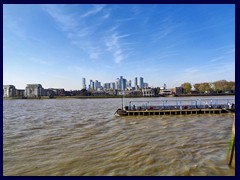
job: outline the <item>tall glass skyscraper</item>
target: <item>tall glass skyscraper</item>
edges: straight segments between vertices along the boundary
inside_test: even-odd
[[[139,85],[142,90],[144,87],[143,77],[140,77],[140,85]]]
[[[82,89],[86,89],[86,78],[82,78]]]
[[[137,77],[135,77],[135,88],[137,89],[138,84],[137,79]]]

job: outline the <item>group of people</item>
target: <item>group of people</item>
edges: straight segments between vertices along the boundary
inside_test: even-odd
[[[184,109],[204,108],[212,109],[213,108],[219,108],[219,109],[223,108],[222,105],[218,105],[218,106],[210,104],[207,101],[205,104],[205,107],[197,106],[175,106],[171,109],[177,109],[183,110]],[[144,109],[146,108],[142,108],[141,106],[137,106],[137,108],[134,104],[131,108],[130,106],[131,110],[140,110]],[[235,108],[235,104],[233,103],[228,103],[228,109],[234,110]],[[145,109],[153,110],[155,108],[151,106],[147,107],[149,108],[145,107],[147,108]],[[167,109],[169,108],[170,110],[171,108],[171,106],[167,107],[162,108],[164,109],[168,108]],[[126,106],[125,109],[128,110],[129,110],[128,108],[130,107]]]

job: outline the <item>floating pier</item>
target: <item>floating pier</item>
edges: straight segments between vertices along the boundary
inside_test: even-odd
[[[182,100],[176,99],[174,100],[172,99],[168,100],[150,101],[130,101],[128,106],[125,106],[124,109],[118,109],[115,113],[116,116],[149,116],[154,115],[158,116],[165,115],[189,115],[196,114],[194,115],[201,114],[215,114],[230,113],[235,112],[235,99],[180,99]]]

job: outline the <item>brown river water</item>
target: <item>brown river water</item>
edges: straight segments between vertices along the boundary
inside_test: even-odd
[[[3,176],[13,175],[62,176],[119,176],[117,175],[126,176],[235,176],[235,170],[227,165],[227,156],[231,134],[233,118],[233,114],[209,115],[193,115],[159,116],[119,117],[115,117],[114,113],[121,105],[121,99],[115,98],[110,99],[56,99],[34,100],[3,100]],[[144,98],[144,100],[155,100],[161,98]],[[126,103],[130,100],[139,100],[124,98]]]

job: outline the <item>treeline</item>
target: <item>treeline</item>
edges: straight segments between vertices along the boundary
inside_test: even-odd
[[[190,93],[190,92],[193,86],[197,92],[198,91],[200,93],[224,93],[226,92],[231,93],[235,93],[235,82],[233,81],[220,80],[218,81],[212,82],[208,83],[210,82],[197,83],[192,86],[191,83],[187,82],[184,83],[180,86],[183,87],[185,89],[186,93]]]

